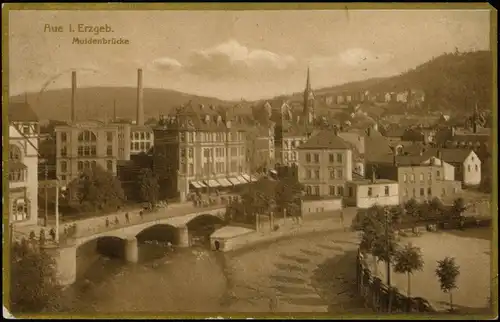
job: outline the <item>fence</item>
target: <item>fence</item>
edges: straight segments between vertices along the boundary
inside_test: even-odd
[[[365,302],[365,306],[370,307],[376,312],[406,313],[413,312],[436,312],[434,310],[427,300],[419,297],[413,298],[409,298],[401,293],[393,287],[389,289],[379,278],[372,275],[368,265],[361,252],[358,250],[356,269],[357,284],[358,292]]]

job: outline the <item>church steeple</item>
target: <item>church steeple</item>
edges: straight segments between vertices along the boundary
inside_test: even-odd
[[[305,119],[308,123],[312,123],[312,122],[314,118],[314,95],[311,87],[310,76],[310,70],[308,66],[307,73],[306,86],[304,92],[304,103],[303,112]]]

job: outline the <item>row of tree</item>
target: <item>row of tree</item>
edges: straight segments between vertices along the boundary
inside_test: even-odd
[[[392,271],[391,266],[395,272],[408,275],[407,295],[410,302],[411,300],[411,277],[414,272],[423,270],[424,262],[421,249],[410,244],[401,247],[397,242],[396,233],[398,220],[401,209],[400,207],[381,207],[376,205],[368,209],[361,223],[362,231],[360,247],[361,252],[371,254],[375,260],[375,269],[377,269],[377,263],[381,261],[386,263],[387,269],[387,281],[388,287],[391,287],[390,276]],[[441,289],[450,296],[450,308],[453,309],[452,292],[457,286],[457,278],[460,272],[454,258],[447,257],[442,260],[438,261],[435,272],[440,282]],[[414,203],[410,202],[408,209],[414,210]],[[393,304],[389,299],[389,308]],[[410,216],[416,216],[416,213],[411,213]],[[460,204],[460,200],[455,203]]]

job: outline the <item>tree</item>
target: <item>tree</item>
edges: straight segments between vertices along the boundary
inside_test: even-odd
[[[125,197],[120,181],[114,177],[112,173],[105,170],[99,166],[94,167],[86,170],[76,180],[70,189],[76,190],[76,192],[78,203],[77,207],[81,210],[86,211],[104,211],[115,210],[124,203]]]
[[[289,215],[295,217],[301,217],[301,199],[303,187],[293,175],[290,175],[280,179],[276,187],[276,203],[282,213],[286,211],[286,215]]]
[[[404,204],[404,206],[405,212],[408,218],[412,221],[413,225],[413,229],[415,228],[416,224],[420,218],[421,209],[417,201],[416,200],[412,198]]]
[[[16,313],[36,313],[41,311],[56,303],[55,299],[58,295],[59,287],[56,280],[56,276],[53,259],[35,242],[29,242],[24,239],[20,242],[16,242],[12,244],[11,265],[11,286],[10,290],[11,310]]]
[[[451,216],[454,218],[460,218],[463,214],[463,213],[467,208],[465,204],[465,202],[463,198],[459,197],[460,198],[455,199],[452,206],[451,211]]]
[[[412,246],[411,244],[407,244],[406,246],[396,252],[394,256],[394,272],[400,273],[407,274],[408,281],[407,290],[407,294],[409,301],[411,298],[411,275],[416,271],[420,271],[423,269],[424,263],[420,248]]]
[[[442,260],[438,261],[438,265],[435,271],[436,275],[439,279],[441,290],[445,293],[449,293],[449,298],[450,310],[453,310],[453,306],[452,291],[457,288],[457,278],[460,273],[460,267],[456,263],[454,257],[447,257]]]
[[[159,191],[160,187],[158,183],[158,177],[153,173],[151,169],[147,168],[142,168],[139,174],[140,195],[143,201],[149,202],[153,205],[155,205],[158,199],[159,195]]]

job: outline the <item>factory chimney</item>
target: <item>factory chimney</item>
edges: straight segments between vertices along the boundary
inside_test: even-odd
[[[136,124],[139,125],[144,125],[144,119],[143,98],[143,84],[142,73],[142,69],[138,69],[138,73],[137,94],[137,109]]]
[[[76,122],[76,92],[77,86],[76,71],[72,71],[72,83],[71,102],[71,122]]]

